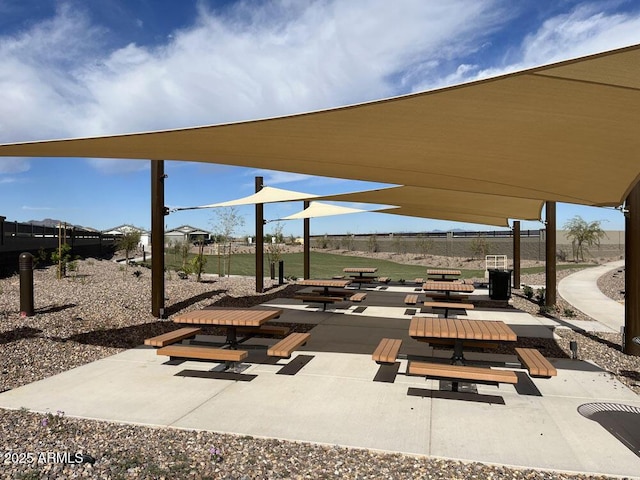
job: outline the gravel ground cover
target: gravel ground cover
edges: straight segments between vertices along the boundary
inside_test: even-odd
[[[3,433],[3,454],[0,478],[105,478],[210,478],[239,479],[288,478],[294,479],[343,478],[363,479],[394,478],[460,478],[560,479],[605,478],[555,472],[510,469],[506,467],[317,445],[223,434],[147,427],[69,418],[62,411],[44,415],[23,411],[0,410],[0,429]],[[144,339],[171,329],[173,324],[155,320],[148,311],[151,303],[150,271],[144,268],[124,267],[109,261],[89,259],[78,262],[78,270],[66,279],[56,280],[53,268],[34,271],[36,316],[24,318],[19,315],[19,276],[0,279],[0,350],[1,356],[0,391],[14,388],[122,351],[141,344]],[[294,286],[274,286],[266,280],[267,294],[255,294],[253,280],[245,278],[217,278],[204,284],[169,275],[166,280],[167,303],[170,315],[214,304],[221,306],[252,306],[281,295],[289,295]],[[589,334],[557,329],[560,338],[556,345],[547,346],[558,354],[569,355],[569,340],[578,339],[580,358],[591,359],[640,394],[640,360],[621,354],[620,335]],[[521,290],[513,290],[513,306],[538,315],[539,306],[526,298]],[[619,276],[612,276],[600,287],[604,292],[618,290]],[[522,278],[523,284],[544,285],[544,274]],[[559,311],[565,312],[570,306],[561,304]],[[60,457],[47,461],[47,454]],[[456,266],[447,258],[447,266]],[[571,273],[563,270],[558,277]]]

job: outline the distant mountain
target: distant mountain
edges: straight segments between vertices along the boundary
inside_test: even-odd
[[[26,222],[36,226],[42,226],[55,228],[60,224],[66,223],[62,220],[47,218],[40,220],[30,220]],[[67,227],[76,227],[74,228],[89,230],[88,228],[80,225],[74,225],[67,222]]]
[[[52,219],[48,218],[46,218],[42,220],[30,220],[25,223],[29,223],[37,226],[56,227],[59,223],[65,223],[61,220]]]

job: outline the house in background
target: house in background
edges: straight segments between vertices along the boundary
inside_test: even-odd
[[[165,232],[165,245],[186,242],[191,244],[199,241],[208,241],[211,237],[211,232],[193,227],[188,225],[184,225]]]
[[[125,224],[106,230],[101,231],[103,234],[122,235],[134,231],[140,232],[140,239],[139,246],[149,250],[151,243],[151,236],[150,231],[131,225]]]

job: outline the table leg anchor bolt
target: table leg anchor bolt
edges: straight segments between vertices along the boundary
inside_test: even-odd
[[[454,392],[471,393],[476,394],[478,393],[476,384],[467,382],[457,382],[446,380],[440,380],[439,390],[442,391]]]
[[[223,364],[218,365],[208,371],[213,372],[224,372],[237,373],[241,373],[248,369],[250,365],[245,363],[237,362],[226,362]]]

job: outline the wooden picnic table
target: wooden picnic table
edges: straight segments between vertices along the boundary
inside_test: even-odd
[[[453,298],[451,295],[452,292],[463,293],[470,293],[474,291],[473,285],[458,283],[449,282],[445,281],[431,281],[423,284],[422,289],[427,292],[439,292],[444,293],[447,299]]]
[[[296,294],[294,298],[302,300],[304,302],[319,303],[323,303],[323,311],[326,310],[327,303],[334,303],[344,299],[347,295],[344,288],[351,283],[351,279],[305,279],[297,282],[298,285],[302,285],[322,288],[322,290],[318,292]],[[339,289],[341,290],[331,290],[331,288]]]
[[[425,301],[423,305],[426,307],[429,307],[433,309],[440,309],[444,310],[444,318],[448,318],[449,310],[469,310],[474,309],[474,305],[469,303],[451,302],[437,302]]]
[[[465,343],[472,344],[476,342],[517,342],[517,334],[507,325],[502,321],[455,319],[445,318],[413,317],[409,327],[409,335],[413,338],[427,342],[431,339],[442,340],[454,340],[454,351],[451,362],[460,364],[464,364],[463,348]]]
[[[445,281],[451,281],[457,278],[446,278],[449,277],[458,277],[462,274],[460,270],[438,269],[427,269],[427,275],[430,276],[439,277],[440,280]]]
[[[353,281],[349,279],[304,279],[298,281],[297,284],[301,285],[319,287],[323,287],[323,295],[327,296],[331,294],[330,288],[341,288],[343,289]]]
[[[237,327],[259,327],[274,318],[278,317],[282,314],[282,310],[278,309],[253,309],[222,307],[210,307],[205,309],[187,312],[177,315],[173,318],[173,322],[181,324],[215,325],[225,327],[227,332],[226,343],[232,348],[236,348],[238,343],[237,338]]]
[[[377,267],[347,267],[343,268],[343,272],[353,274],[349,276],[353,279],[353,282],[358,284],[367,283],[371,282],[375,280],[375,276],[369,275],[377,272]]]

